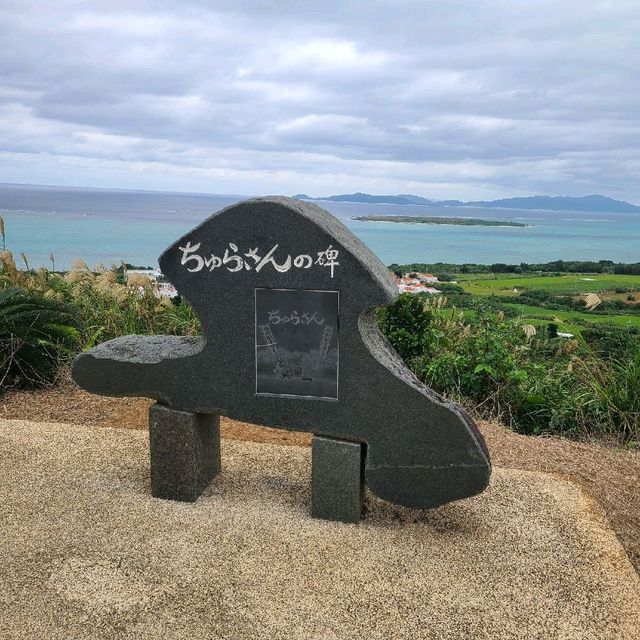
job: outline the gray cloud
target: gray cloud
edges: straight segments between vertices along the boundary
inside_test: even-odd
[[[104,2],[6,3],[0,6],[0,181],[10,181],[245,193],[306,192],[317,194],[360,189],[375,192],[415,192],[426,196],[476,198],[530,193],[577,194],[597,192],[640,202],[640,128],[639,117],[640,6],[636,0],[586,3],[575,0],[517,3],[495,0],[351,2],[247,1],[222,2],[109,0]]]

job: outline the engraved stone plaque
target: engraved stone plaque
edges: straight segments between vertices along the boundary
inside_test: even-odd
[[[285,396],[299,396],[332,399],[338,399],[339,332],[338,327],[339,292],[335,291],[280,289],[255,289],[256,393]]]
[[[201,320],[202,336],[124,336],[107,342],[79,355],[72,366],[75,381],[90,392],[119,396],[147,396],[159,402],[151,415],[154,495],[176,499],[194,499],[218,470],[218,419],[205,420],[201,414],[223,415],[242,422],[312,433],[315,437],[312,457],[314,514],[353,522],[359,518],[363,483],[378,497],[407,507],[430,508],[477,494],[487,486],[491,471],[489,454],[481,434],[467,412],[419,382],[377,328],[375,307],[391,304],[399,296],[396,282],[381,261],[335,217],[313,204],[287,198],[271,197],[241,202],[216,213],[175,241],[159,258],[161,270]]]

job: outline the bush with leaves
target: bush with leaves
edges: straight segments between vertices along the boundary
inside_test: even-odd
[[[391,306],[379,308],[377,312],[378,323],[384,333],[404,361],[414,370],[413,362],[417,359],[421,359],[429,354],[434,342],[431,325],[432,315],[426,308],[422,297],[409,294],[401,294],[399,302]]]
[[[467,405],[480,415],[501,420],[523,433],[557,433],[579,437],[592,436],[614,437],[621,442],[638,441],[640,390],[640,348],[630,349],[624,356],[606,363],[587,345],[574,340],[551,339],[546,331],[537,331],[533,326],[506,319],[482,303],[475,305],[475,320],[465,320],[460,312],[448,307],[445,298],[427,299],[411,294],[401,294],[397,302],[378,313],[380,327],[417,377],[437,391]]]
[[[74,353],[78,345],[79,334],[76,328],[72,310],[68,306],[54,300],[48,299],[39,293],[16,287],[10,287],[0,291],[0,389],[8,386],[41,385],[49,382],[54,378],[61,360],[65,356]]]
[[[4,304],[0,318],[0,393],[10,384],[42,384],[53,379],[59,366],[70,361],[79,350],[90,348],[99,342],[131,333],[154,334],[193,335],[199,333],[199,324],[190,306],[183,302],[173,303],[169,300],[156,296],[151,281],[143,276],[124,284],[122,274],[114,267],[107,269],[98,264],[92,271],[83,261],[76,261],[71,270],[64,275],[43,269],[18,269],[10,251],[0,252],[0,293]]]

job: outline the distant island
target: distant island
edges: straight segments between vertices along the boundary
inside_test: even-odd
[[[597,194],[578,197],[562,196],[539,196],[517,197],[486,201],[434,200],[411,194],[389,195],[374,195],[363,193],[354,193],[314,198],[305,194],[299,194],[292,197],[299,199],[308,200],[376,204],[418,205],[440,207],[473,207],[519,209],[533,209],[557,211],[640,213],[640,207],[625,201],[617,200]]]
[[[510,227],[525,227],[530,226],[521,222],[486,220],[474,218],[446,217],[401,216],[370,215],[366,216],[353,217],[352,219],[358,221],[392,222],[396,223],[417,224],[454,225],[471,226]]]

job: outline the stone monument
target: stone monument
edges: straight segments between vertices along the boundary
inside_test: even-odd
[[[475,423],[461,407],[443,399],[416,379],[377,328],[374,308],[394,302],[398,287],[381,261],[336,218],[317,206],[294,199],[272,197],[247,200],[217,212],[168,248],[159,259],[162,272],[193,307],[202,324],[202,337],[128,336],[106,342],[76,357],[72,371],[77,384],[90,392],[116,396],[145,396],[157,400],[149,412],[152,496],[193,502],[220,470],[219,415],[259,425],[312,432],[312,512],[313,516],[356,523],[361,515],[365,484],[376,496],[400,505],[425,509],[477,494],[487,486],[491,470],[488,451]]]

